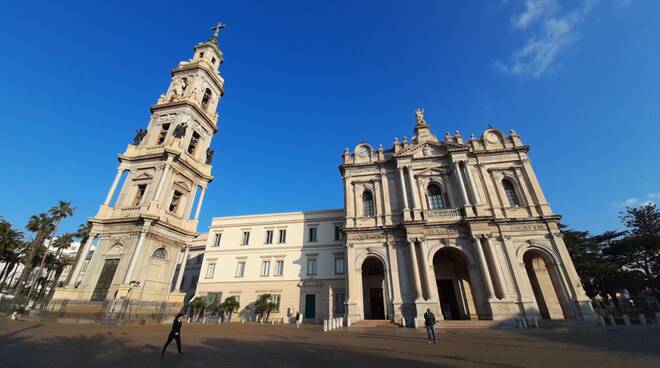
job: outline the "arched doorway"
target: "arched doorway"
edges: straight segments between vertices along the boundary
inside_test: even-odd
[[[536,250],[529,250],[523,256],[523,260],[525,267],[540,314],[543,319],[564,319],[565,315],[562,308],[559,290],[561,283],[557,271],[552,262],[546,262],[546,256],[543,252]]]
[[[364,313],[364,319],[373,319],[380,320],[385,319],[385,302],[386,298],[384,297],[386,288],[385,279],[384,264],[377,258],[372,256],[366,258],[362,265],[362,281],[363,291]]]
[[[476,306],[470,281],[468,264],[465,257],[459,250],[451,248],[445,248],[440,250],[434,255],[433,260],[434,271],[439,299],[440,308],[445,320],[463,320],[478,319]]]

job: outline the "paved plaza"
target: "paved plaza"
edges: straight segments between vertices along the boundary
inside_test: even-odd
[[[3,320],[0,324],[0,360],[4,367],[140,367],[349,367],[550,367],[557,368],[580,367],[660,367],[660,328],[650,326],[611,329],[606,331],[528,330],[486,330],[478,329],[438,330],[438,345],[427,344],[422,330],[396,328],[353,328],[323,333],[320,326],[305,325],[299,330],[292,326],[250,325],[183,325],[182,336],[185,355],[179,358],[173,343],[163,359],[160,355],[160,349],[169,330],[169,325],[126,326],[78,325],[32,322],[19,322]]]

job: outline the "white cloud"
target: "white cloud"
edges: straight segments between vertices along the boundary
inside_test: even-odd
[[[536,20],[556,9],[558,5],[556,0],[525,0],[525,10],[523,13],[513,16],[511,20],[512,26],[516,28],[525,29],[529,26]]]
[[[586,17],[597,0],[584,0],[580,7],[568,12],[562,11],[558,3],[554,0],[526,0],[524,12],[513,17],[511,22],[514,29],[525,30],[532,28],[533,36],[529,37],[523,46],[512,54],[510,63],[496,62],[495,67],[503,73],[538,78],[548,71],[555,61],[559,53],[569,45],[578,39],[575,29]]]
[[[625,8],[631,6],[634,2],[634,0],[619,0],[618,5],[620,6],[618,7]]]
[[[616,207],[637,207],[646,205],[651,204],[656,204],[656,200],[660,200],[660,192],[651,192],[646,196],[647,200],[642,200],[636,197],[632,197],[620,202],[613,203],[612,205]]]
[[[660,192],[652,192],[647,195],[647,197],[649,200],[656,199],[660,199]]]

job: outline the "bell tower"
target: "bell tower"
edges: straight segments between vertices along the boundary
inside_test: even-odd
[[[213,179],[211,172],[213,151],[210,147],[212,138],[218,130],[218,116],[216,109],[224,93],[224,79],[218,70],[224,59],[218,43],[219,32],[225,25],[214,26],[212,37],[194,46],[194,53],[191,59],[180,62],[171,72],[171,82],[166,92],[159,97],[156,104],[150,106],[151,117],[146,129],[138,129],[132,143],[118,157],[118,170],[105,199],[97,214],[89,220],[93,223],[90,239],[84,245],[79,261],[75,266],[70,283],[56,293],[54,299],[63,299],[99,301],[124,297],[134,300],[139,295],[141,300],[180,302],[183,298],[176,287],[172,291],[172,280],[181,249],[189,246],[197,235],[198,218],[207,186]]]

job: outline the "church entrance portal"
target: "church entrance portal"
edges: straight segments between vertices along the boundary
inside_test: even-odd
[[[440,309],[445,320],[462,320],[477,319],[476,304],[474,300],[470,283],[469,272],[468,266],[463,254],[459,250],[446,248],[440,250],[434,255],[433,262],[434,269],[439,299]]]
[[[95,288],[92,294],[91,301],[103,301],[105,300],[110,286],[114,277],[119,261],[119,259],[107,259],[104,264]]]
[[[367,257],[363,263],[362,268],[363,299],[364,303],[364,319],[385,319],[385,299],[384,295],[385,285],[385,274],[383,265],[381,261],[375,257]]]

